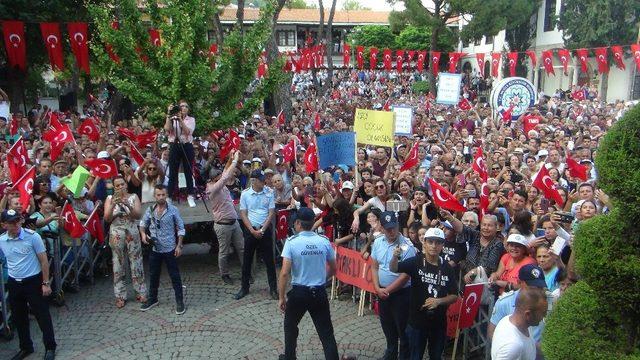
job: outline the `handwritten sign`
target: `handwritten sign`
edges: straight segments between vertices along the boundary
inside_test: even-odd
[[[458,325],[458,321],[460,316],[460,312],[462,303],[462,299],[459,298],[457,301],[452,304],[450,304],[447,310],[446,316],[447,320],[447,337],[451,338],[455,338]]]
[[[404,106],[400,105],[398,106],[394,105],[392,110],[394,114],[395,118],[395,135],[408,136],[412,134],[413,124],[413,108],[409,106]]]
[[[361,254],[357,251],[339,246],[335,248],[336,252],[336,265],[337,263],[336,278],[341,282],[358,287],[359,288],[368,292],[375,293],[375,288],[373,282],[373,278],[370,257],[366,260],[362,258]]]
[[[356,109],[354,128],[356,133],[356,141],[357,143],[388,147],[393,147],[394,143],[394,112],[360,109]]]
[[[319,166],[321,169],[325,169],[331,166],[342,164],[349,166],[355,166],[355,134],[352,132],[340,132],[327,135],[324,135],[317,138],[318,146],[318,154]]]
[[[443,104],[454,105],[459,103],[460,95],[462,76],[461,74],[443,73],[439,73],[437,92],[436,103]]]

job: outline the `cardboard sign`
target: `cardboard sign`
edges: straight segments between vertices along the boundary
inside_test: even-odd
[[[396,106],[394,105],[392,110],[394,114],[395,118],[395,135],[405,136],[409,136],[412,134],[413,124],[413,108],[409,106]]]
[[[321,169],[325,169],[331,166],[342,164],[349,166],[355,166],[355,136],[353,132],[340,132],[327,135],[324,135],[317,138],[318,146],[318,156],[319,166]]]
[[[447,337],[451,338],[455,338],[462,302],[462,298],[457,298],[459,299],[448,307],[446,315],[447,323]]]
[[[361,254],[357,251],[343,247],[339,246],[335,247],[337,268],[336,273],[336,278],[340,281],[347,284],[355,286],[368,292],[375,293],[375,288],[373,282],[373,280],[370,257],[366,260],[362,258]]]
[[[458,104],[460,97],[462,76],[461,74],[443,73],[439,73],[437,92],[436,103],[443,104],[453,105]]]
[[[394,113],[387,111],[380,111],[360,109],[356,109],[354,128],[356,133],[356,143],[388,147],[394,147],[394,134],[395,130],[394,123]]]

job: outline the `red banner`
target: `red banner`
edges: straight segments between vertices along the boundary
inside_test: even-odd
[[[53,70],[64,70],[63,50],[61,41],[61,37],[58,23],[41,23],[40,26],[42,36],[48,55],[51,66]]]
[[[458,324],[462,302],[462,298],[457,298],[459,299],[448,307],[446,315],[447,323],[447,337],[451,338],[455,338],[456,334],[456,331]]]
[[[4,37],[4,41],[7,54],[7,57],[10,67],[14,68],[15,67],[22,71],[26,71],[26,48],[24,30],[24,23],[21,21],[2,21],[2,28]]]
[[[79,69],[83,70],[86,74],[90,74],[88,40],[88,27],[87,23],[81,22],[73,22],[67,24],[67,27],[69,34],[72,51],[75,56]]]
[[[370,258],[366,260],[362,258],[361,254],[357,251],[338,246],[334,248],[336,252],[336,262],[337,266],[336,277],[341,282],[358,287],[359,288],[368,292],[375,293]]]

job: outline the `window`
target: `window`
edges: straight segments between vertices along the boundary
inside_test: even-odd
[[[490,45],[488,44],[493,44],[494,40],[494,36],[487,36],[485,40],[485,44]]]
[[[474,45],[477,46],[479,46],[481,43],[481,39],[475,39],[474,41]]]
[[[291,30],[284,31],[280,30],[282,31],[277,31],[277,38],[278,46],[295,46],[295,31]]]
[[[544,31],[553,31],[555,26],[555,20],[556,4],[557,0],[545,0],[545,4],[544,27]]]

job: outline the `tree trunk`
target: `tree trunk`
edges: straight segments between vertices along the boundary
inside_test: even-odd
[[[324,10],[323,1],[319,0],[319,20],[318,35],[315,44],[321,44],[323,40],[324,24]],[[317,93],[321,95],[322,87],[318,80],[317,75],[317,70],[314,66],[312,69],[312,80]]]
[[[600,100],[606,102],[607,98],[608,86],[608,73],[604,73],[602,74],[601,75],[601,88],[599,96]]]
[[[327,77],[324,84],[322,91],[322,96],[329,89],[332,87],[333,69],[333,33],[332,29],[336,6],[336,0],[332,0],[332,5],[330,11],[327,27],[326,42],[327,70]]]
[[[284,82],[279,84],[271,96],[271,100],[275,109],[277,110],[276,113],[280,110],[284,110],[284,113],[287,118],[291,118],[292,113],[291,90],[291,84],[288,82]],[[275,31],[275,27],[280,13],[285,3],[285,0],[278,0],[273,16],[271,27],[271,35],[266,47],[267,59],[267,63],[271,64],[279,55]]]
[[[213,15],[214,31],[215,29],[216,41],[219,46],[223,43],[224,37],[224,33],[218,12]]]
[[[237,18],[236,25],[242,34],[243,33],[242,26],[243,28],[244,12],[244,7],[245,1],[243,0],[239,0],[237,1],[237,5],[236,18]]]
[[[434,26],[432,30],[430,42],[429,63],[428,81],[429,85],[429,90],[432,94],[437,95],[436,83],[436,79],[434,75],[433,68],[434,64],[433,63],[433,58],[432,54],[436,49],[436,43],[439,32],[440,31],[438,26]]]
[[[8,71],[10,83],[10,92],[8,92],[10,103],[10,109],[11,113],[15,113],[21,111],[26,115],[27,111],[27,107],[25,95],[25,85],[26,75],[12,69]],[[22,103],[24,107],[21,109],[19,105]]]

